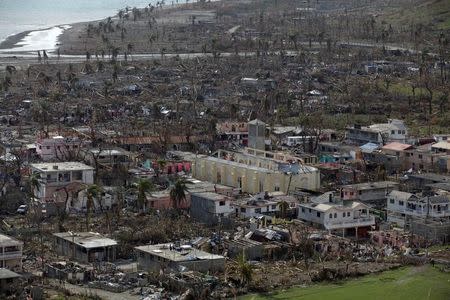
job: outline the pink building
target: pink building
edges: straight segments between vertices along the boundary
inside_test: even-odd
[[[164,174],[172,174],[182,172],[189,173],[191,170],[191,162],[186,161],[178,162],[174,162],[168,161],[170,162],[165,162],[164,169],[162,172]],[[153,162],[153,167],[154,169],[158,169],[159,167],[157,162]]]
[[[158,192],[154,192],[149,195],[147,195],[147,209],[154,209],[158,210],[169,209],[174,208],[174,204],[170,197],[170,190],[166,190]],[[186,200],[181,203],[179,207],[179,208],[184,209],[188,209],[190,206],[190,199],[189,195],[186,195]]]
[[[81,149],[87,144],[81,140],[77,137],[72,137],[55,136],[51,137],[38,137],[37,141],[35,142],[36,146],[36,153],[43,161],[59,160],[63,161],[72,159],[76,157]]]

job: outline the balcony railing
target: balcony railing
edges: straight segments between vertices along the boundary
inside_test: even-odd
[[[20,251],[16,251],[12,252],[8,252],[0,253],[0,260],[13,259],[17,258],[21,258],[22,256],[22,252]]]
[[[375,224],[375,219],[372,215],[368,217],[363,217],[355,219],[336,221],[328,221],[324,223],[325,228],[330,229],[349,228],[353,227],[357,227],[370,226]]]

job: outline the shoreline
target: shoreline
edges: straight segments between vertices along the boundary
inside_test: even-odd
[[[94,20],[62,24],[51,26],[44,28],[38,28],[34,30],[29,30],[8,36],[7,38],[0,42],[0,53],[5,55],[16,55],[33,53],[38,51],[38,49],[28,50],[21,49],[27,46],[33,47],[32,43],[20,45],[21,42],[25,42],[25,39],[35,33],[47,31],[57,28],[63,29],[62,31],[56,38],[56,43],[51,47],[44,48],[39,50],[45,50],[49,53],[55,52],[59,47],[57,46],[66,46],[71,48],[73,44],[77,42],[75,40],[78,34],[85,29],[88,24],[95,24],[106,20],[110,18],[114,21],[118,19],[118,14],[114,14],[114,15]],[[190,3],[186,3],[168,4],[162,7],[157,13],[175,11],[181,8],[187,8],[198,3],[198,0]],[[210,2],[220,2],[223,0],[213,0]],[[138,9],[142,10],[145,8],[140,8]],[[84,53],[77,53],[81,55]]]
[[[13,34],[9,36],[4,40],[1,42],[0,43],[0,50],[13,49],[15,45],[19,43],[21,41],[32,32],[36,30],[29,30],[27,31],[21,32],[17,34]],[[50,29],[48,28],[44,29],[41,30],[43,30]]]

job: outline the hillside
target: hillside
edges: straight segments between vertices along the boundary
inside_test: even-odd
[[[383,15],[383,18],[386,22],[399,25],[422,24],[430,29],[439,31],[442,30],[450,30],[450,1],[446,0],[413,0],[409,1],[402,1],[398,7],[390,9],[387,9]]]

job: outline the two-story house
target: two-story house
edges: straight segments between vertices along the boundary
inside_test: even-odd
[[[134,165],[133,155],[129,152],[123,149],[119,148],[115,148],[113,149],[90,149],[82,151],[82,155],[84,159],[89,165],[98,167],[100,166],[110,168],[115,168],[121,166],[129,168]]]
[[[248,124],[245,122],[230,121],[221,122],[217,123],[216,129],[219,136],[219,140],[229,143],[234,142],[240,145],[247,146],[248,142]]]
[[[442,219],[450,220],[450,201],[447,195],[439,195],[422,197],[411,193],[394,190],[389,193],[387,203],[387,220],[390,222],[395,223],[402,227],[409,227],[411,222],[416,219]]]
[[[30,165],[32,173],[37,175],[39,179],[39,187],[34,188],[34,196],[41,201],[53,201],[55,197],[55,193],[59,191],[63,188],[75,183],[87,185],[94,183],[94,168],[79,162],[59,162],[55,163],[38,163]]]
[[[60,209],[68,209],[70,205],[78,196],[78,192],[84,189],[89,185],[94,183],[94,168],[79,162],[61,162],[57,163],[38,163],[30,165],[31,171],[38,179],[39,185],[33,188],[34,204],[41,209],[42,213],[46,215],[54,215]],[[63,207],[67,201],[67,207]]]
[[[397,182],[389,181],[379,181],[377,182],[370,182],[354,184],[341,186],[341,196],[342,200],[346,201],[347,200],[358,201],[363,203],[381,207],[384,206],[386,199],[386,195],[391,191],[398,188],[399,184]]]
[[[0,235],[0,268],[6,268],[12,270],[19,270],[22,266],[22,256],[23,242],[17,240],[11,237],[1,234]]]
[[[193,218],[199,221],[208,225],[214,225],[225,222],[227,221],[225,220],[233,211],[231,207],[231,198],[224,195],[219,194],[212,192],[205,192],[201,193],[192,193],[190,197],[191,204],[190,209],[190,213]]]
[[[387,123],[375,124],[368,126],[364,126],[356,125],[352,127],[348,127],[346,130],[346,140],[353,142],[357,144],[362,145],[370,142],[376,144],[383,145],[389,142],[398,142],[402,143],[406,142],[408,134],[408,130],[406,126],[402,120],[393,119],[389,119]]]
[[[86,146],[86,142],[85,142],[77,137],[51,136],[53,137],[38,137],[35,143],[37,156],[38,155],[42,160],[46,161],[59,160],[69,160],[74,158],[78,156],[80,150]]]
[[[332,191],[310,200],[312,202],[299,204],[298,218],[308,223],[316,226],[344,236],[352,236],[359,237],[366,236],[368,231],[375,223],[375,217],[370,215],[368,206],[362,203],[354,201],[341,201],[339,197],[335,197]]]

